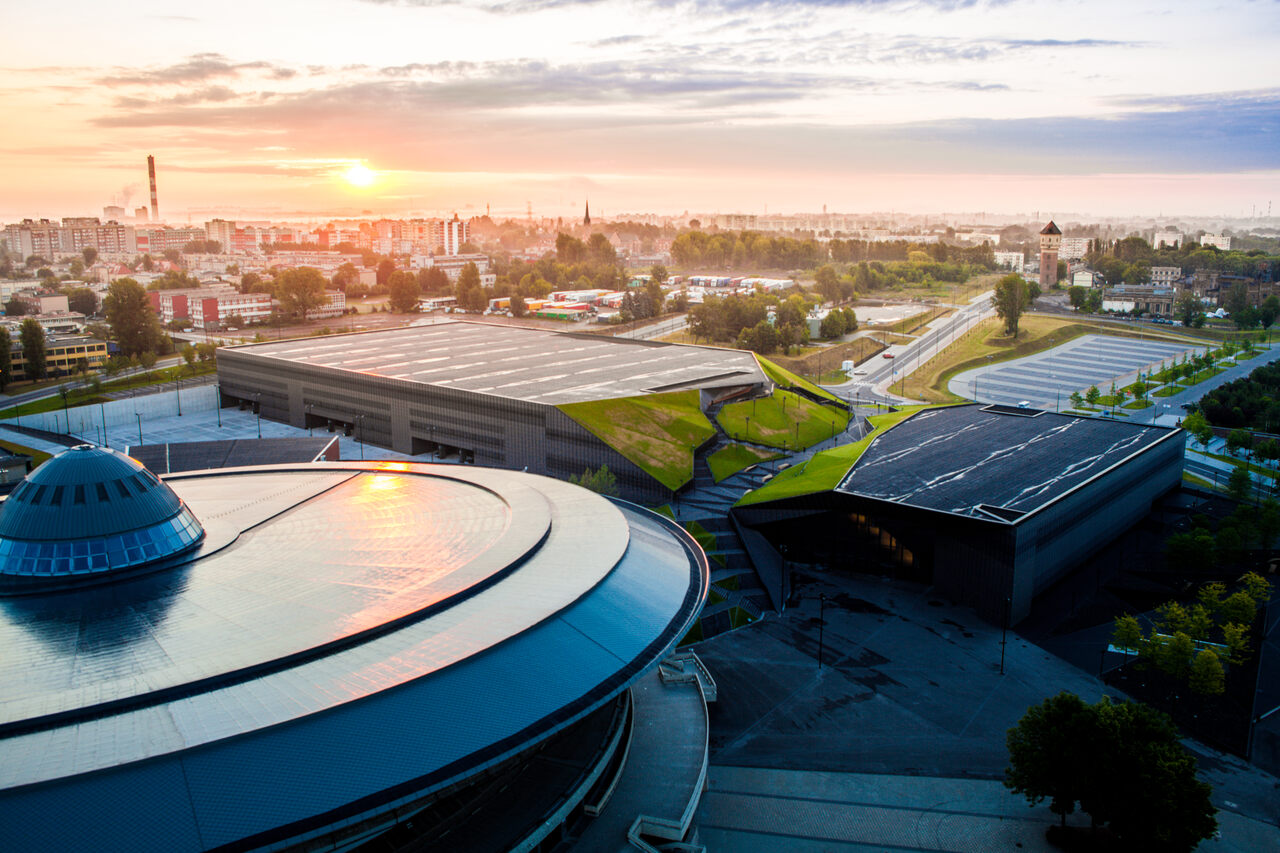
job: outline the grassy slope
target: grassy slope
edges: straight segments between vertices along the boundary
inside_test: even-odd
[[[676,489],[693,478],[693,449],[716,434],[714,428],[699,408],[699,395],[696,389],[644,396],[566,404],[558,406],[564,413],[672,490]]]
[[[176,378],[188,379],[194,375],[184,364],[176,367],[154,369],[152,378],[149,382],[144,374],[103,382],[102,392],[115,392],[172,382]],[[64,403],[60,393],[49,397],[0,411],[0,418],[9,418],[64,409]],[[85,387],[70,391],[66,405],[72,407],[108,402],[110,398],[101,394],[95,394],[91,388]],[[196,377],[213,372],[215,366],[211,363],[197,364]],[[66,377],[63,382],[71,381],[77,377]]]
[[[50,459],[51,455],[42,451],[27,447],[7,441],[0,441],[0,447],[11,453],[19,455],[26,455],[32,457],[32,466],[33,468]]]
[[[751,465],[778,458],[780,454],[740,444],[731,444],[721,448],[707,458],[714,480],[718,482]]]
[[[870,416],[868,420],[874,428],[871,434],[854,443],[818,453],[803,464],[783,471],[763,487],[745,494],[736,505],[741,506],[825,491],[835,488],[873,440],[884,432],[929,406],[912,406],[894,412]]]
[[[842,402],[839,397],[762,357],[757,356],[757,360],[767,377],[776,384],[785,387],[801,387],[812,393],[836,402]]]
[[[723,407],[717,415],[717,420],[729,435],[773,447],[796,449],[797,440],[802,449],[830,438],[848,425],[848,414],[844,410],[820,405],[789,391],[776,389],[771,397],[730,404]]]

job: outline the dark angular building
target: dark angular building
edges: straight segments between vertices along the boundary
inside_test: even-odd
[[[698,391],[703,401],[766,386],[769,382],[752,354],[737,351],[538,330],[473,322],[443,322],[422,326],[226,348],[219,350],[218,372],[223,405],[250,405],[268,418],[305,428],[339,428],[361,441],[411,455],[443,452],[480,465],[521,470],[563,478],[605,465],[617,476],[625,497],[655,504],[670,499],[671,488],[559,408],[563,405],[686,391]]]
[[[738,523],[759,532],[790,559],[868,573],[883,573],[928,583],[957,602],[972,606],[988,621],[1017,623],[1029,613],[1035,596],[1147,514],[1156,499],[1180,485],[1185,436],[1182,430],[1012,407],[975,404],[924,410],[876,436],[832,489],[805,490],[803,469],[771,500],[768,488],[732,511]]]
[[[691,656],[669,656],[700,610],[710,582],[707,559],[687,532],[654,513],[549,478],[484,468],[372,462],[281,464],[157,477],[118,451],[79,445],[42,464],[0,507],[0,849],[6,851],[392,850],[397,849],[533,850],[558,843],[576,822],[589,824],[612,848],[626,845],[628,831],[678,841],[687,830],[706,771],[705,673]],[[691,686],[692,752],[665,779],[658,814],[627,774],[645,740],[691,740],[650,711]]]

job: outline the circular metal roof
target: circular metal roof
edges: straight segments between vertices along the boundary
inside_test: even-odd
[[[182,553],[201,541],[203,529],[175,492],[137,461],[112,449],[80,444],[57,455],[33,471],[0,507],[0,575],[42,578],[91,575],[146,564]]]
[[[406,803],[469,778],[563,729],[608,702],[666,655],[695,620],[710,583],[707,560],[689,534],[660,516],[545,477],[464,466],[352,462],[253,468],[174,475],[165,481],[211,524],[211,537],[176,569],[0,600],[0,682],[15,688],[0,691],[0,849],[195,850],[219,847],[270,848],[303,841],[354,821],[387,821]],[[65,802],[73,795],[92,821],[66,821]]]

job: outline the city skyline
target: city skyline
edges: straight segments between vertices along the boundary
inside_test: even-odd
[[[1107,5],[1090,0],[1047,7],[1032,3],[946,0],[840,2],[547,0],[516,5],[494,0],[327,0],[300,8],[227,3],[216,14],[178,15],[151,1],[112,11],[78,2],[16,10],[16,32],[57,32],[59,51],[38,39],[17,40],[3,62],[9,83],[0,96],[10,120],[0,134],[0,216],[97,215],[107,203],[132,208],[147,203],[145,155],[156,155],[162,217],[174,222],[218,216],[291,219],[452,211],[509,215],[579,216],[586,197],[604,211],[806,211],[1075,210],[1096,214],[1261,216],[1280,189],[1280,89],[1269,86],[1280,19],[1275,2],[1196,3],[1173,11],[1153,3]]]

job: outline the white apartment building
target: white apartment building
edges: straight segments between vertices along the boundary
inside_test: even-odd
[[[1083,259],[1088,252],[1091,238],[1085,237],[1062,237],[1059,249],[1059,259],[1068,261]]]
[[[1010,252],[1002,251],[993,252],[994,262],[997,267],[1019,273],[1024,272],[1025,260],[1023,253],[1019,251]]]
[[[1166,229],[1155,231],[1152,238],[1151,245],[1154,249],[1167,248],[1176,248],[1180,246],[1184,240],[1184,236],[1180,231]]]
[[[1219,233],[1214,234],[1206,233],[1199,240],[1200,246],[1212,246],[1224,251],[1230,250],[1232,237]]]

